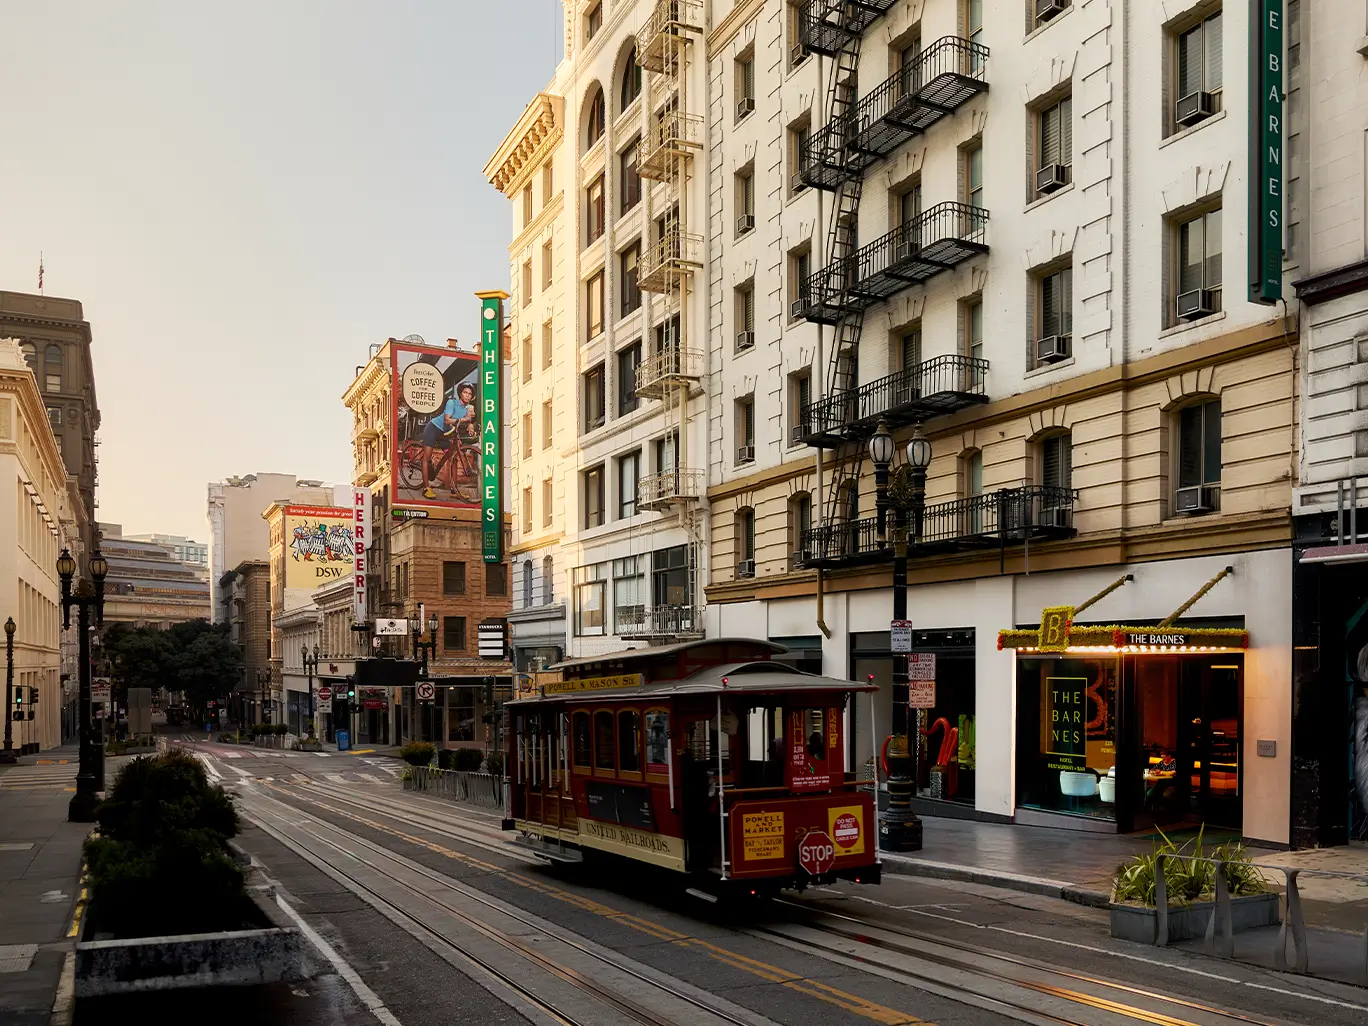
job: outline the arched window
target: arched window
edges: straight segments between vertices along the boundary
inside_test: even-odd
[[[50,344],[45,348],[44,359],[44,389],[48,392],[60,392],[62,388],[62,351],[60,345]]]
[[[586,117],[586,148],[592,147],[602,139],[606,128],[606,120],[605,99],[602,89],[595,85],[593,97],[588,106]]]
[[[533,562],[529,559],[524,561],[523,566],[523,579],[522,583],[523,601],[523,607],[530,607],[533,603]]]
[[[1173,490],[1174,512],[1181,514],[1200,514],[1219,510],[1222,473],[1222,402],[1218,397],[1194,400],[1174,411],[1171,422],[1172,478],[1177,486]]]
[[[620,84],[620,103],[619,112],[624,111],[639,97],[642,89],[642,68],[637,62],[637,53],[634,46],[628,53]]]
[[[791,568],[800,569],[806,562],[809,556],[809,540],[808,535],[811,528],[812,503],[810,492],[798,492],[789,499],[788,532],[789,548],[791,555]]]
[[[554,564],[553,557],[549,555],[543,558],[542,576],[543,604],[552,604],[554,597]]]
[[[736,515],[736,548],[738,560],[736,574],[737,578],[755,577],[755,513],[753,508],[746,507],[739,510]]]
[[[32,343],[28,342],[23,342],[20,347],[27,365],[36,375],[38,371],[38,358],[36,346]]]

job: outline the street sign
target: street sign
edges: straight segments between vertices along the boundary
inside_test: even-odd
[[[810,875],[815,876],[828,872],[834,864],[835,848],[830,836],[824,831],[809,831],[799,843],[798,850],[799,866]]]
[[[434,699],[435,695],[435,685],[430,681],[419,681],[416,686],[416,694],[418,699],[424,701],[429,701]]]
[[[403,618],[389,618],[387,619],[377,619],[375,623],[375,637],[402,637],[408,634],[408,620]]]
[[[96,702],[109,703],[111,696],[111,681],[107,678],[94,678],[91,682],[91,701]]]
[[[506,620],[498,617],[480,621],[477,628],[478,644],[478,654],[480,658],[486,659],[505,660],[507,653],[507,644],[506,639],[507,627]]]
[[[318,698],[320,702],[328,702],[332,700],[333,693],[331,688],[327,686],[320,686],[318,690]]]
[[[894,620],[890,622],[891,646],[891,651],[895,653],[910,653],[912,649],[912,620]]]
[[[909,682],[909,708],[918,709],[930,709],[935,707],[936,686],[934,680],[915,680]]]
[[[908,654],[908,680],[925,681],[934,681],[936,673],[936,655],[931,653]]]

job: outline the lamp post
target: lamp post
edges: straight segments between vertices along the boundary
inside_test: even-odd
[[[311,654],[307,643],[301,646],[302,662],[308,676],[309,700],[309,713],[308,736],[311,740],[316,736],[315,725],[314,688],[313,682],[318,663],[319,651],[319,645],[315,644]]]
[[[13,697],[13,640],[17,627],[11,616],[4,624],[6,652],[6,670],[4,740],[3,751],[0,751],[0,763],[11,764],[17,762],[17,755],[14,751],[12,743]]]
[[[256,674],[260,698],[258,710],[258,722],[263,723],[270,723],[267,701],[267,694],[271,680],[271,672],[270,667],[256,670]]]
[[[58,558],[56,567],[60,578],[64,630],[70,628],[70,609],[75,606],[78,612],[78,646],[80,749],[76,791],[69,803],[69,820],[73,822],[92,822],[103,780],[103,744],[96,744],[93,733],[91,689],[90,614],[94,608],[96,627],[103,627],[104,590],[108,564],[97,547],[86,562],[91,581],[81,580],[73,596],[72,584],[77,568],[75,559],[65,547]]]
[[[911,538],[914,545],[922,532],[926,471],[930,461],[930,446],[918,424],[907,450],[910,482],[900,473],[890,500],[889,469],[895,450],[894,440],[882,421],[868,444],[876,472],[877,531],[881,545],[887,545],[887,510],[891,503],[895,516],[893,539],[893,621],[907,620],[908,515],[911,511]],[[880,815],[880,837],[883,848],[893,851],[919,850],[922,846],[922,823],[910,807],[914,788],[914,767],[909,741],[909,712],[908,653],[896,651],[893,655],[891,735],[888,742],[888,807]]]
[[[413,619],[412,637],[414,658],[419,661],[419,680],[426,680],[429,675],[429,657],[435,655],[438,618],[435,613],[427,617],[426,625],[428,630],[427,640],[423,640],[423,607],[420,605]],[[432,711],[433,707],[429,707],[427,715],[423,717],[424,725],[424,733],[430,735],[435,733],[432,723]],[[436,740],[429,736],[422,740]]]

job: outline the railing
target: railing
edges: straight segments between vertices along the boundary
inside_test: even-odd
[[[671,291],[669,283],[699,265],[699,254],[703,241],[702,235],[684,232],[676,227],[667,230],[662,238],[645,250],[641,257],[638,274],[638,286],[642,291],[657,292]]]
[[[649,608],[640,624],[623,624],[619,630],[619,637],[687,637],[700,636],[704,633],[702,612],[700,608],[689,605],[673,606],[657,606]]]
[[[651,396],[658,392],[658,385],[671,380],[692,380],[700,378],[704,355],[700,350],[673,345],[668,345],[645,359],[636,370],[636,390],[638,395]]]
[[[638,487],[638,505],[646,509],[672,504],[677,502],[697,500],[701,494],[704,474],[702,470],[684,469],[674,469],[643,476]]]
[[[881,121],[888,119],[906,127],[909,131],[920,131],[955,109],[985,87],[985,70],[989,51],[987,47],[959,36],[946,36],[930,44],[907,66],[901,69],[862,98],[849,115],[854,127],[851,134],[858,146],[860,136]]]
[[[497,810],[504,809],[504,777],[496,774],[455,770],[444,770],[428,766],[410,766],[410,778],[404,781],[404,789],[433,794],[439,797]]]
[[[669,37],[679,35],[687,31],[701,32],[703,25],[703,3],[699,0],[658,0],[646,24],[638,35],[638,63],[647,70],[662,71],[666,67],[669,47]]]
[[[801,414],[801,430],[807,436],[839,434],[862,424],[872,428],[879,418],[891,415],[895,422],[902,420],[897,414],[903,410],[914,420],[917,413],[925,415],[948,412],[986,399],[985,383],[989,364],[987,360],[956,355],[944,355],[926,360],[911,369],[900,371],[853,389],[840,391],[807,404]]]
[[[644,139],[638,152],[637,172],[640,177],[655,180],[664,180],[670,176],[670,168],[673,157],[700,148],[703,129],[703,117],[670,109],[653,121],[651,128]]]
[[[810,50],[827,55],[834,55],[842,42],[851,36],[861,34],[870,24],[893,6],[896,0],[808,0],[802,15],[801,30],[801,42]]]

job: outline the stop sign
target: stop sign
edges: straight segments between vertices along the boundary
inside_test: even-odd
[[[321,686],[318,690],[318,696],[320,701],[327,702],[332,699],[332,691],[330,687],[326,686]]]
[[[834,866],[835,848],[831,838],[825,831],[811,831],[803,837],[798,846],[798,861],[801,868],[810,875],[817,876],[827,872]]]

